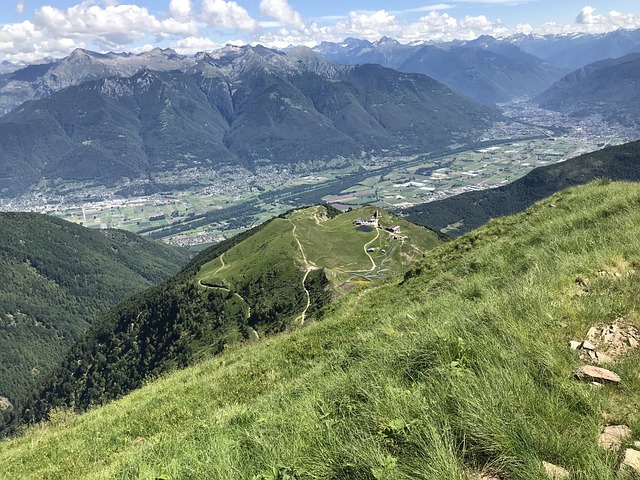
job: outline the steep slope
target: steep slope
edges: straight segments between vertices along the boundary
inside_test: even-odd
[[[354,226],[356,217],[373,215],[374,209],[369,207],[342,214],[328,207],[313,207],[276,218],[259,227],[212,247],[196,257],[180,274],[163,284],[129,298],[100,318],[72,349],[60,368],[45,382],[40,394],[27,403],[24,418],[42,418],[53,406],[72,405],[79,410],[120,396],[140,386],[146,379],[177,366],[185,366],[200,358],[221,352],[228,346],[243,340],[256,340],[264,335],[303,324],[345,290],[404,272],[408,264],[441,242],[435,233],[383,212],[379,220],[379,226],[399,225],[402,231],[392,234],[381,228]]]
[[[115,230],[95,231],[58,219],[38,214],[0,213],[0,338],[0,394],[15,402],[25,395],[27,391],[49,374],[54,365],[58,364],[69,347],[89,326],[93,316],[118,302],[131,293],[165,280],[188,261],[187,253],[161,244],[148,241],[129,233]]]
[[[341,43],[324,42],[314,49],[330,60],[345,64],[377,63],[401,71],[425,74],[443,83],[452,89],[469,97],[484,103],[495,103],[504,102],[517,97],[537,95],[561,78],[565,71],[522,51],[514,45],[502,43],[490,37],[481,37],[475,41],[464,44],[445,43],[429,45],[404,45],[394,40],[385,38],[373,43],[364,40],[348,39]]]
[[[494,48],[490,45],[483,44],[482,47],[470,46],[458,46],[450,44],[423,47],[399,66],[398,70],[403,71],[424,73],[442,82],[458,92],[485,103],[499,103],[523,96],[533,96],[543,91],[561,76],[563,71],[537,58],[520,51],[514,46],[507,52],[503,49]]]
[[[332,64],[308,49],[300,48],[285,53],[260,47],[226,47],[213,55],[199,55],[197,64],[183,72],[158,72],[144,70],[129,78],[111,77],[72,86],[42,99],[26,103],[0,119],[0,195],[12,196],[43,178],[93,181],[108,184],[124,177],[136,177],[185,167],[242,165],[248,168],[273,163],[320,168],[326,162],[339,156],[357,158],[389,149],[399,153],[422,152],[470,140],[500,117],[497,111],[456,94],[443,85],[425,76],[406,74],[372,65],[351,67]]]
[[[640,181],[640,142],[632,142],[621,146],[609,147],[599,151],[577,157],[561,163],[537,168],[518,180],[504,186],[484,191],[463,193],[443,200],[414,206],[403,211],[403,215],[412,221],[440,230],[445,229],[449,235],[458,236],[477,228],[493,218],[514,214],[527,208],[537,201],[565,188],[586,183],[599,178],[607,178],[613,180]]]
[[[574,370],[585,362],[567,346],[570,339],[582,340],[591,326],[637,323],[640,252],[640,189],[637,185],[596,183],[557,194],[520,215],[495,221],[483,228],[433,251],[402,281],[348,295],[319,322],[298,331],[226,351],[222,356],[160,379],[122,399],[80,416],[59,410],[48,424],[27,430],[20,437],[0,443],[0,474],[7,478],[94,479],[155,478],[434,479],[439,480],[488,478],[547,479],[544,461],[563,467],[575,478],[617,479],[618,457],[640,434],[638,406],[640,357],[637,347],[607,366],[621,376],[623,388],[608,384],[598,388],[574,378]],[[598,437],[607,423],[628,425],[630,432],[619,450],[606,451],[598,446]]]
[[[559,111],[580,117],[597,114],[602,116],[606,120],[628,126],[637,126],[637,114],[640,108],[640,53],[635,53],[621,58],[605,60],[588,65],[564,77],[539,96],[533,100],[543,108]]]

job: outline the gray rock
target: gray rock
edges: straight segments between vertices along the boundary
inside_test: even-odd
[[[13,408],[13,407],[8,398],[1,396],[0,397],[0,411],[5,411]]]
[[[586,340],[582,342],[581,347],[581,348],[587,350],[594,351],[596,350],[596,346],[587,340]]]
[[[609,364],[614,362],[614,359],[608,355],[604,354],[605,353],[596,352],[596,355],[598,364]]]
[[[621,382],[621,378],[615,373],[609,370],[603,368],[590,365],[585,365],[577,369],[575,373],[576,377],[583,380],[591,381],[604,382],[608,382],[617,384]]]
[[[620,471],[628,470],[632,470],[636,472],[636,473],[640,473],[640,451],[630,448],[626,449],[620,466]]]
[[[581,342],[575,341],[576,340],[571,340],[569,343],[570,349],[573,350],[578,350],[579,347],[580,349]]]
[[[587,334],[587,338],[591,341],[593,342],[598,340],[600,336],[600,330],[596,327],[591,327],[588,332]]]
[[[608,450],[615,450],[619,449],[624,439],[625,438],[631,435],[631,429],[625,425],[611,425],[606,427],[605,427],[598,439],[598,445],[602,448]]]
[[[562,480],[570,478],[570,473],[564,468],[545,461],[543,461],[542,464],[546,474],[550,479],[558,480]]]

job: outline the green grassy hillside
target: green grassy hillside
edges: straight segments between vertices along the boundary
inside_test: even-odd
[[[354,221],[359,218],[366,219],[372,217],[376,209],[372,207],[364,207],[330,218],[324,206],[316,206],[295,212],[283,218],[277,218],[258,234],[249,238],[213,261],[204,265],[198,275],[198,280],[204,285],[235,285],[260,276],[262,272],[273,267],[274,263],[284,262],[303,273],[323,269],[335,291],[345,291],[358,284],[367,284],[383,278],[402,274],[410,264],[441,241],[434,233],[379,209],[379,228],[368,226],[355,226]],[[401,229],[397,239],[384,228],[399,224]]]
[[[188,260],[188,253],[126,232],[113,230],[100,231],[90,230],[62,220],[38,214],[14,213],[0,213],[0,396],[6,396],[13,402],[19,401],[29,389],[48,375],[74,341],[88,328],[93,317],[132,293],[164,280],[177,272]]]
[[[258,337],[265,330],[282,329],[288,321],[303,324],[307,315],[315,312],[328,301],[325,297],[335,297],[356,286],[403,274],[407,266],[441,242],[436,234],[412,223],[373,207],[365,207],[332,217],[324,205],[299,210],[280,218],[276,218],[263,229],[203,266],[196,277],[196,282],[202,287],[234,292],[234,299],[244,303],[249,323]],[[378,226],[354,226],[354,220],[371,218],[377,210],[379,215]],[[400,226],[400,232],[397,236],[384,229],[394,225]],[[280,320],[276,326],[264,320],[280,316]]]
[[[640,415],[638,411],[640,355],[634,348],[607,366],[622,377],[622,385],[595,386],[575,379],[574,370],[586,362],[568,347],[569,340],[583,340],[591,326],[637,325],[640,293],[640,186],[603,181],[561,192],[518,215],[492,221],[487,226],[431,251],[403,280],[352,292],[331,308],[324,320],[293,332],[266,338],[254,344],[231,347],[218,357],[164,377],[115,402],[81,415],[58,409],[47,423],[29,428],[18,437],[0,442],[0,477],[62,479],[427,479],[546,479],[542,461],[562,466],[576,479],[615,479],[621,450],[602,450],[597,439],[606,424],[626,424],[631,434],[621,442],[623,448],[640,439]]]
[[[536,202],[561,190],[574,186],[584,184],[599,178],[605,178],[618,181],[640,181],[640,142],[635,141],[619,146],[610,147],[574,158],[562,163],[537,168],[518,180],[498,188],[475,192],[468,192],[439,201],[417,205],[403,211],[409,220],[437,229],[446,231],[448,235],[459,236],[481,226],[491,219],[521,212]]]
[[[330,207],[318,206],[304,209],[276,218],[253,230],[210,248],[195,258],[180,274],[163,284],[131,297],[103,315],[71,350],[60,366],[7,422],[9,428],[22,421],[38,420],[46,416],[50,409],[62,405],[80,410],[121,396],[138,387],[149,378],[176,367],[184,367],[201,358],[219,353],[234,343],[259,339],[266,335],[302,325],[343,292],[359,284],[368,284],[384,277],[401,275],[410,263],[441,242],[435,233],[381,211],[379,226],[400,225],[402,231],[394,236],[381,228],[368,227],[369,231],[358,231],[353,222],[356,217],[369,217],[376,209],[368,207],[342,214]]]

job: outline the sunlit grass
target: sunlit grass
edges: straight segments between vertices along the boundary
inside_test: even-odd
[[[220,356],[158,380],[120,400],[77,417],[59,410],[49,424],[31,427],[20,436],[0,443],[0,478],[141,479],[462,479],[483,472],[510,479],[543,479],[542,460],[563,466],[577,479],[616,479],[618,456],[598,449],[597,437],[607,418],[628,424],[634,432],[629,442],[640,439],[638,353],[611,367],[623,377],[623,386],[595,388],[572,378],[580,358],[566,346],[570,339],[582,339],[590,326],[625,316],[636,319],[640,289],[636,269],[640,267],[640,186],[600,182],[561,193],[518,216],[499,220],[429,253],[402,282],[395,281],[372,289],[354,291],[331,308],[323,321],[246,346],[231,347]],[[628,273],[615,279],[596,275],[605,265],[628,263]],[[574,284],[577,276],[590,280],[589,294],[577,294]]]

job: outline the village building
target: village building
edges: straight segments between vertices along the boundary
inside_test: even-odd
[[[353,223],[357,226],[372,226],[378,228],[379,224],[380,213],[378,209],[376,209],[372,217],[371,217],[364,219],[360,218],[356,218]]]

